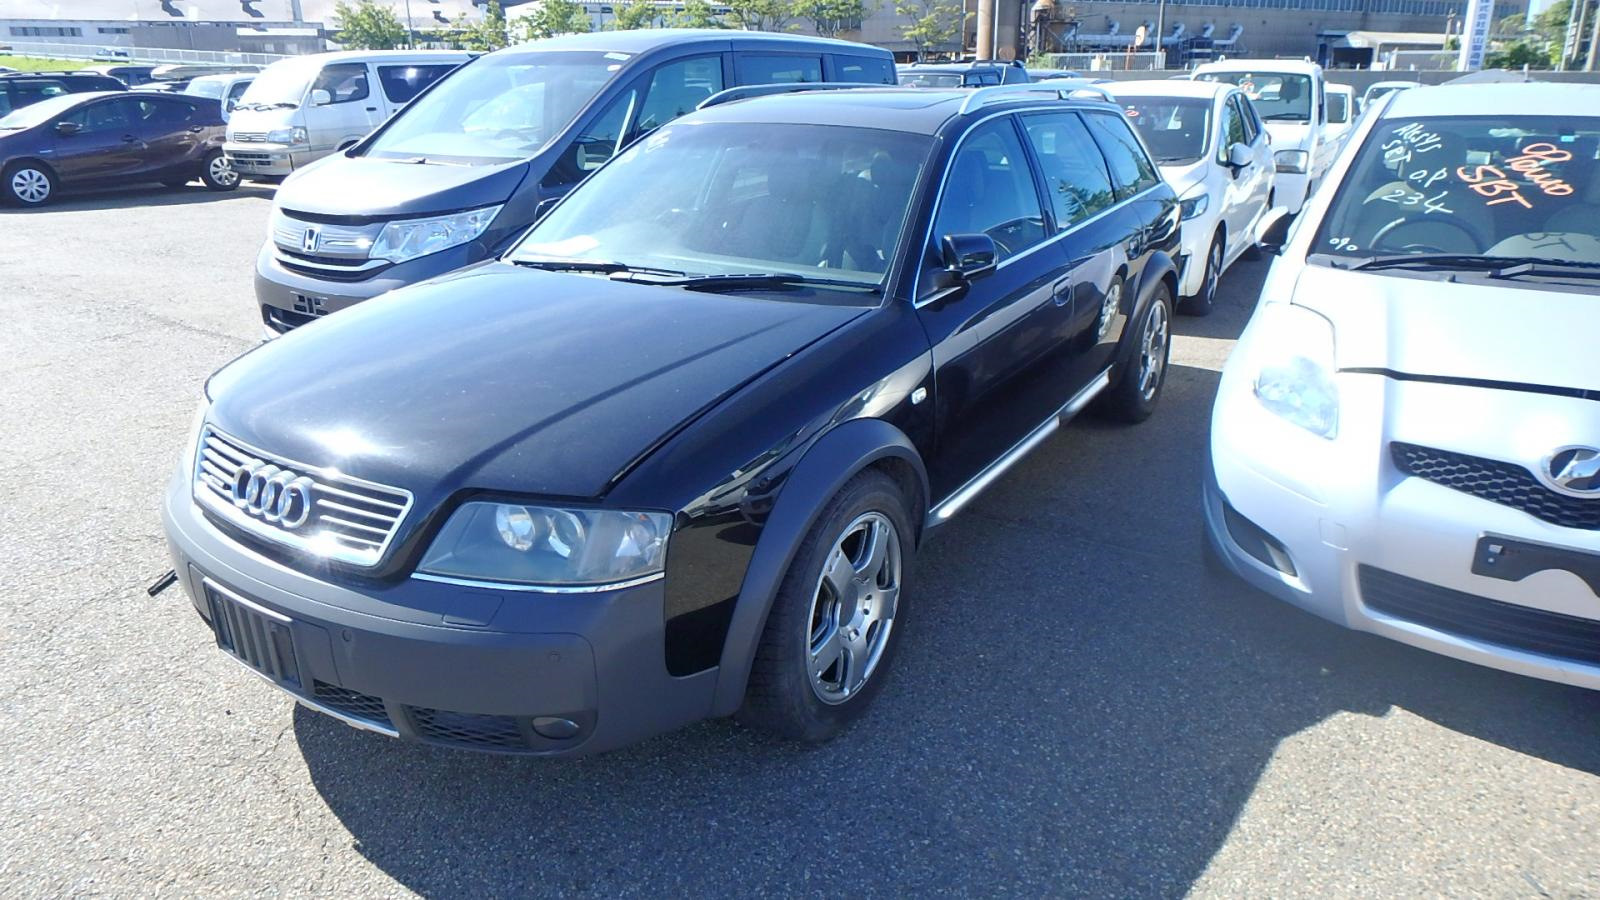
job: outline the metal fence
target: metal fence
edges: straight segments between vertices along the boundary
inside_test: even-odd
[[[1050,67],[1083,72],[1100,71],[1146,71],[1164,69],[1166,62],[1166,54],[1158,51],[1118,52],[1111,51],[1091,53],[1060,53],[1046,54]]]
[[[106,62],[179,63],[221,63],[265,65],[287,57],[280,54],[170,49],[164,48],[130,47],[107,48],[86,44],[35,42],[0,41],[0,47],[10,48],[0,52],[28,56],[80,60],[98,60]],[[127,57],[107,53],[108,48],[127,52]]]

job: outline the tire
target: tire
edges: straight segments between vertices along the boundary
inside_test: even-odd
[[[1128,423],[1138,423],[1148,419],[1153,412],[1164,386],[1170,353],[1172,300],[1170,288],[1163,282],[1155,289],[1155,294],[1132,334],[1134,343],[1123,371],[1111,388],[1104,393],[1096,405],[1098,411],[1109,418]]]
[[[906,577],[912,552],[913,525],[904,493],[891,477],[871,468],[853,478],[826,506],[802,541],[776,595],[756,654],[739,720],[754,729],[792,740],[818,744],[835,736],[864,712],[885,682],[896,645],[894,624],[904,619]]]
[[[1201,317],[1208,315],[1213,311],[1220,278],[1224,253],[1224,240],[1220,230],[1214,237],[1207,251],[1206,266],[1200,290],[1196,295],[1182,299],[1178,310],[1187,315]]]
[[[31,208],[45,205],[54,199],[59,190],[59,181],[52,170],[44,164],[30,161],[23,161],[8,166],[0,176],[0,197],[10,204]]]
[[[228,163],[222,149],[215,149],[206,155],[202,162],[200,178],[209,191],[231,191],[238,187],[241,177]]]

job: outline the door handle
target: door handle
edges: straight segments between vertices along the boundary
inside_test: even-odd
[[[366,107],[365,110],[370,112],[374,112],[377,111],[377,107]]]
[[[1057,280],[1052,287],[1052,298],[1055,305],[1059,307],[1068,305],[1072,301],[1073,285],[1073,277],[1069,274]]]

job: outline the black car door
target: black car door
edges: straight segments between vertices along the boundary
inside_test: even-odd
[[[142,97],[134,102],[138,113],[137,133],[146,146],[134,171],[154,173],[170,170],[197,162],[199,158],[199,148],[204,139],[206,129],[194,105],[182,99],[161,97]]]
[[[1052,228],[1014,115],[993,118],[972,128],[957,145],[947,167],[918,284],[918,314],[929,336],[936,371],[934,392],[938,450],[930,471],[934,495],[946,498],[1025,438],[1060,407],[1070,388],[1042,372],[1068,335],[1071,315],[1070,283],[1065,278],[1065,258],[1059,241],[1049,241]],[[943,235],[988,234],[998,250],[998,267],[961,288],[940,290],[935,286]]]
[[[56,121],[72,123],[78,127],[74,133],[58,135],[55,141],[52,164],[65,182],[112,178],[127,174],[139,167],[145,144],[137,132],[138,101],[127,96],[93,101],[75,109]]]

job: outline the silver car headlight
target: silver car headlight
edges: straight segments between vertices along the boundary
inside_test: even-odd
[[[278,129],[267,132],[266,141],[270,143],[287,144],[303,144],[308,142],[308,131],[303,127],[296,126],[291,128]]]
[[[1277,151],[1274,155],[1276,171],[1281,173],[1304,174],[1308,171],[1309,161],[1309,152],[1305,150],[1291,149]]]
[[[1202,185],[1198,191],[1192,195],[1180,200],[1180,211],[1182,220],[1189,220],[1205,212],[1209,206],[1209,195]]]
[[[467,243],[481,236],[491,223],[502,207],[497,205],[448,215],[416,219],[396,220],[385,225],[369,251],[369,257],[400,263]]]
[[[1270,348],[1262,353],[1254,382],[1254,394],[1263,407],[1283,419],[1323,438],[1332,439],[1337,435],[1339,407],[1337,387],[1332,376],[1335,368],[1332,324],[1312,311],[1284,304],[1273,304],[1262,308],[1263,323],[1254,340]]]
[[[513,586],[549,587],[558,589],[598,588],[649,579],[662,573],[674,517],[665,513],[553,507],[508,503],[476,501],[465,503],[452,514],[417,567],[418,575],[504,583]]]

